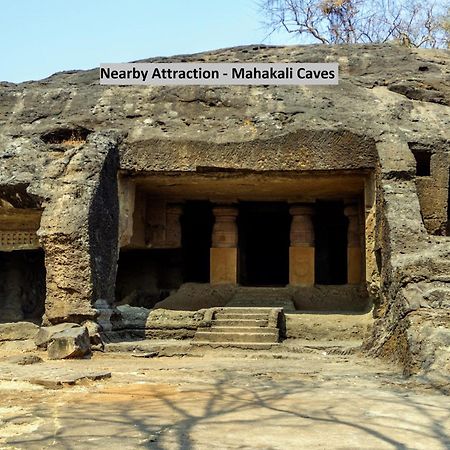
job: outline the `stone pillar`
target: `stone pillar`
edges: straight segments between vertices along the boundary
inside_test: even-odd
[[[183,208],[181,204],[167,204],[166,209],[166,241],[165,243],[167,248],[181,248],[182,243],[181,240],[182,237],[181,232],[181,227],[180,218],[183,212]]]
[[[345,207],[344,213],[348,218],[349,224],[348,222],[347,242],[348,240],[347,249],[347,284],[357,284],[361,283],[362,267],[361,240],[360,236],[359,217],[359,213],[357,205],[349,205]]]
[[[77,157],[70,160],[63,176],[39,187],[52,194],[43,212],[38,236],[45,252],[46,278],[46,296],[44,324],[66,322],[82,323],[87,320],[95,320],[99,313],[95,306],[97,301],[102,300],[102,305],[113,303],[118,255],[119,227],[119,208],[117,178],[118,163],[117,136],[113,133],[97,133],[77,151]]]
[[[290,236],[289,263],[289,283],[292,285],[309,286],[313,286],[315,281],[315,258],[314,235],[314,230],[312,221],[312,217],[314,210],[311,205],[295,205],[290,208],[290,213],[292,217]]]
[[[210,284],[237,284],[238,251],[237,247],[238,243],[238,234],[236,220],[238,213],[237,207],[225,206],[217,206],[213,208],[213,213],[215,217],[215,221],[212,234],[212,247],[210,250]]]

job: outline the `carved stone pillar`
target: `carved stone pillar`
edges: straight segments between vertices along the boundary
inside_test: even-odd
[[[182,205],[178,204],[168,204],[166,207],[166,247],[171,248],[181,248],[181,227],[180,218],[182,214],[183,210]]]
[[[348,222],[347,242],[348,240],[347,249],[347,284],[358,284],[361,282],[362,268],[362,255],[360,230],[359,221],[359,213],[357,205],[349,205],[345,207],[344,213],[348,218],[349,224]]]
[[[237,207],[225,206],[217,206],[213,208],[213,212],[215,219],[212,235],[212,247],[210,251],[210,283],[213,284],[237,284],[237,269],[238,255],[237,251],[238,235],[236,220],[238,213]]]
[[[291,285],[312,286],[315,281],[315,258],[314,235],[314,230],[312,220],[314,210],[311,205],[295,205],[290,208],[290,213],[292,217],[290,236],[289,263],[289,281]]]

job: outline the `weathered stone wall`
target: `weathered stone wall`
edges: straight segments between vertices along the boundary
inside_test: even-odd
[[[421,151],[427,152],[431,155],[430,168],[430,176],[415,176],[416,183],[419,199],[421,211],[425,226],[428,232],[435,235],[446,235],[448,227],[448,200],[450,181],[450,160],[448,147],[437,145],[431,148],[425,148]],[[410,144],[410,148],[413,150],[418,146]]]
[[[448,372],[450,361],[447,349],[450,337],[450,238],[430,236],[426,230],[420,213],[419,200],[415,180],[415,165],[407,144],[398,140],[395,136],[378,145],[381,164],[378,204],[379,218],[379,246],[381,250],[381,287],[379,301],[375,311],[376,319],[373,336],[367,343],[373,353],[386,356],[402,364],[407,374],[417,373],[426,374],[432,370]],[[393,160],[389,157],[395,150],[398,160]]]

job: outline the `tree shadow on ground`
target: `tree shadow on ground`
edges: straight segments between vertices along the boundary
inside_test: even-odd
[[[367,442],[374,442],[377,448],[407,449],[413,441],[426,439],[438,448],[449,448],[450,409],[432,404],[426,404],[410,397],[407,390],[389,391],[389,395],[366,394],[363,387],[354,390],[354,400],[362,399],[380,410],[407,412],[389,420],[390,415],[386,413],[382,424],[377,420],[384,415],[359,408],[349,397],[348,408],[342,409],[346,391],[329,390],[329,400],[317,394],[327,387],[300,374],[297,380],[275,381],[267,374],[252,374],[251,378],[243,378],[240,371],[223,371],[218,375],[205,371],[205,375],[216,376],[212,382],[206,379],[191,385],[180,372],[180,384],[185,380],[187,389],[181,390],[171,385],[162,390],[151,384],[133,386],[135,390],[127,391],[130,385],[123,386],[123,393],[105,391],[81,394],[79,400],[72,392],[70,401],[62,399],[52,404],[39,404],[32,408],[33,417],[43,418],[48,427],[26,436],[8,439],[8,443],[19,448],[61,448],[66,450],[85,448],[122,448],[176,449],[189,450],[196,448],[199,434],[207,432],[206,427],[223,429],[224,435],[215,435],[210,447],[227,448],[224,440],[231,429],[238,433],[249,429],[257,437],[274,425],[281,429],[280,433],[297,436],[299,446],[303,435],[318,426],[337,427],[343,432],[358,436],[362,449]],[[333,448],[324,434],[322,444]],[[399,437],[408,433],[409,444]],[[317,404],[310,400],[306,405],[304,399],[318,399]],[[250,448],[245,445],[243,435],[241,448]],[[273,448],[280,448],[274,441]],[[345,436],[340,444],[345,445]],[[439,421],[434,413],[440,416]]]

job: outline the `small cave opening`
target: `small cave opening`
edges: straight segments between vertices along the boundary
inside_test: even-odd
[[[347,283],[347,240],[348,220],[344,213],[344,203],[341,201],[320,201],[316,201],[315,214],[313,219],[315,236],[315,283],[322,285],[338,285]]]
[[[46,274],[44,252],[41,248],[37,250],[17,250],[9,252],[0,252],[0,323],[24,321],[29,321],[37,324],[41,323],[45,308],[46,282]]]
[[[290,227],[291,219],[288,202],[242,202],[239,206],[238,227],[239,245],[239,283],[244,286],[286,286],[289,282],[289,261]]]
[[[412,152],[416,162],[416,176],[421,177],[427,176],[431,176],[431,157],[432,153],[428,150],[421,148],[416,148],[410,145],[410,148]]]

